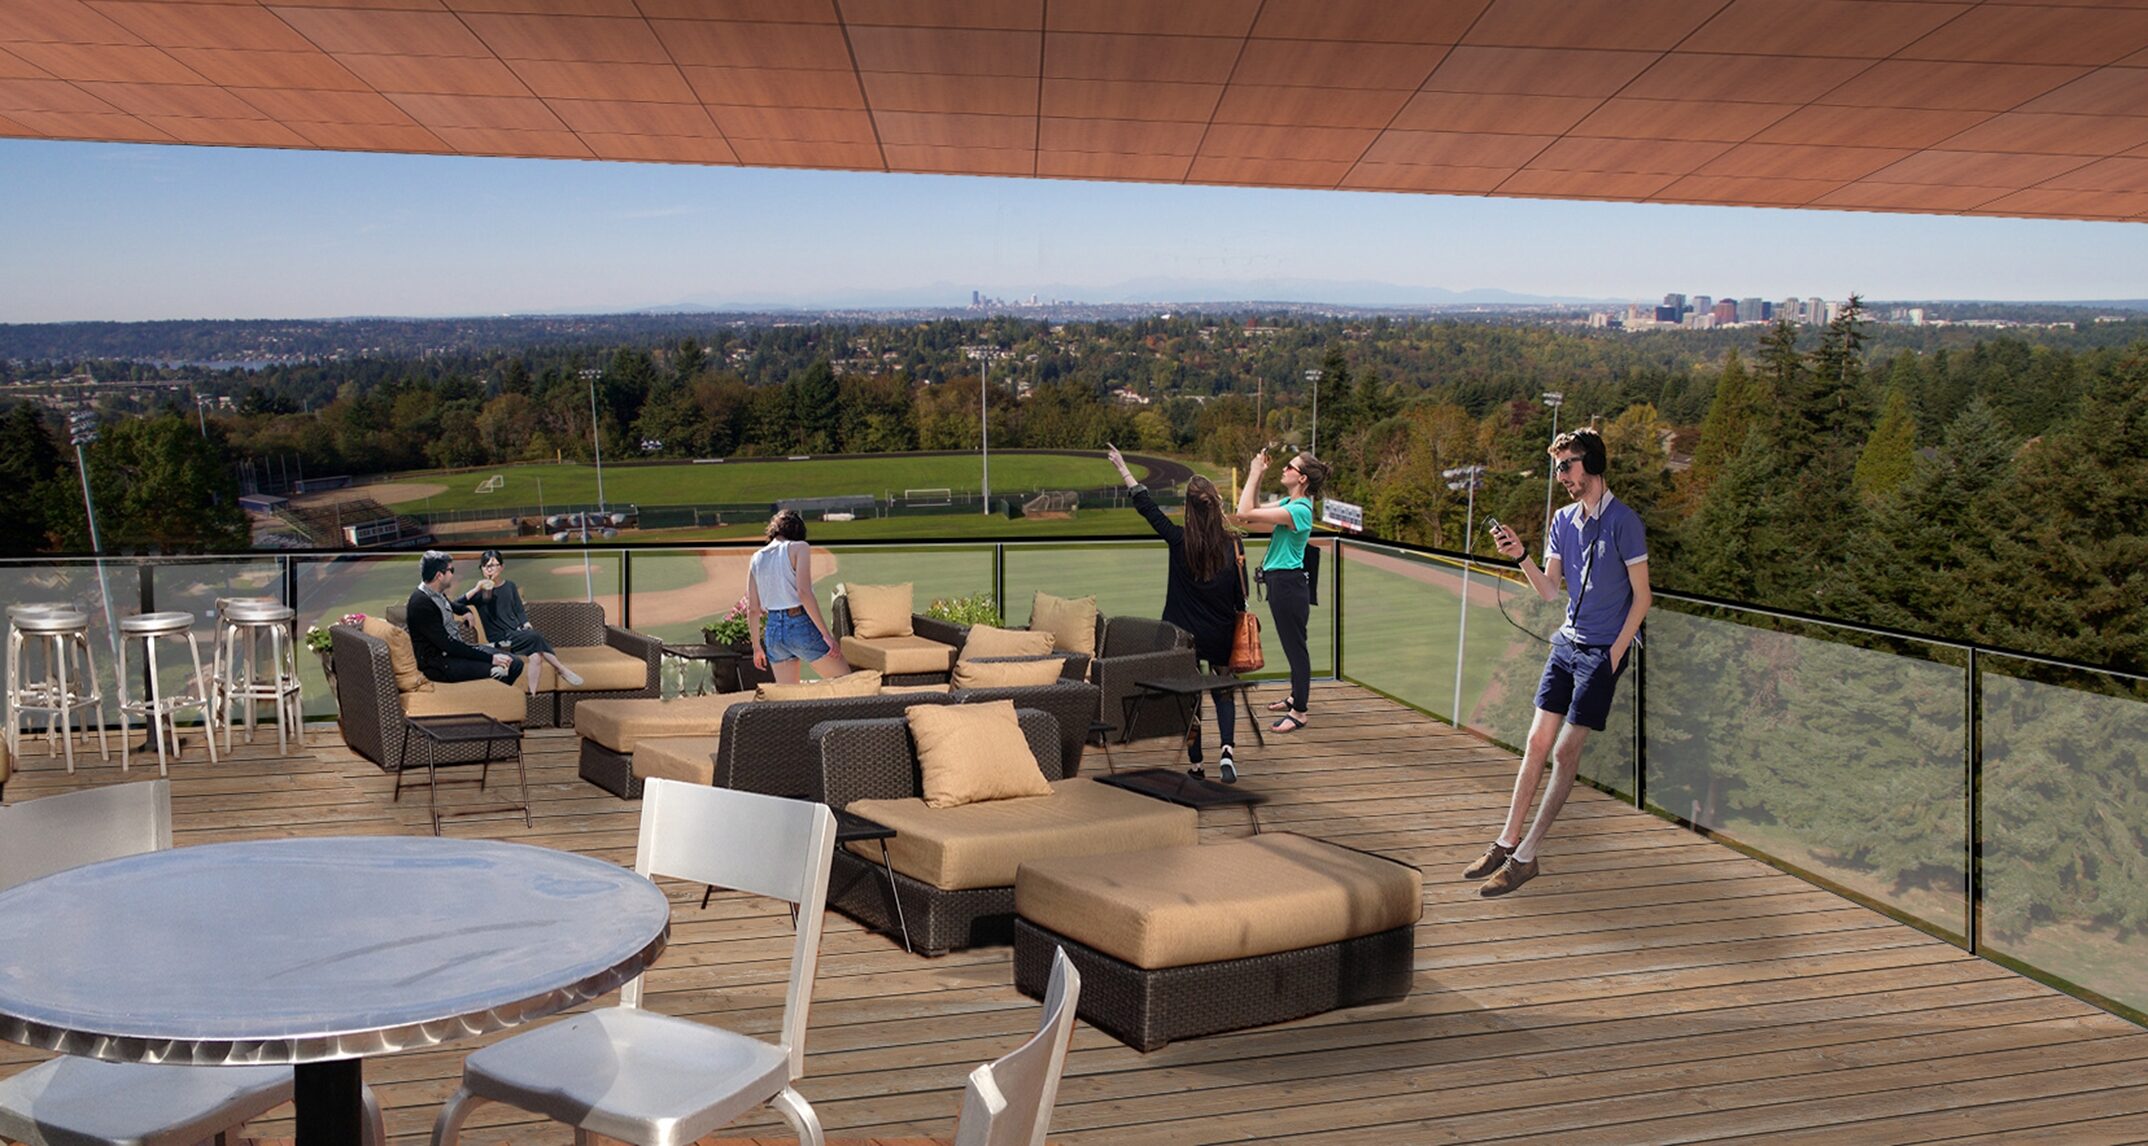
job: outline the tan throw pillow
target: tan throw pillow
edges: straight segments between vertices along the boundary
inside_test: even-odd
[[[954,665],[952,683],[955,688],[1001,688],[1047,686],[1060,680],[1064,662],[1055,656],[1039,659],[1008,661],[985,661],[963,660]]]
[[[1050,795],[1052,791],[1022,733],[1012,700],[976,704],[915,706],[906,710],[907,723],[918,750],[925,805],[932,808],[948,808],[981,801]]]
[[[383,640],[388,649],[391,669],[399,692],[433,691],[433,684],[419,669],[411,640],[407,632],[381,618],[368,615],[362,624],[361,631],[367,635]]]
[[[755,700],[805,700],[879,695],[882,687],[882,674],[876,670],[860,670],[832,679],[791,684],[770,682],[757,685]]]
[[[1035,593],[1029,627],[1033,630],[1050,632],[1053,636],[1056,650],[1094,656],[1096,649],[1096,625],[1099,611],[1094,595],[1072,599],[1062,598],[1040,591]]]
[[[913,584],[870,585],[851,583],[845,588],[852,624],[852,635],[866,639],[913,635],[912,618]]]
[[[1009,630],[987,625],[971,626],[960,655],[963,660],[1011,657],[1033,657],[1047,655],[1054,651],[1054,639],[1052,633],[1040,631]]]

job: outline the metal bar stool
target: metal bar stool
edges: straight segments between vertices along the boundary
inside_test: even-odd
[[[20,731],[20,715],[17,710],[26,690],[42,694],[47,684],[47,673],[25,674],[24,655],[31,646],[16,624],[17,617],[68,610],[66,606],[55,603],[24,603],[8,606],[5,611],[8,619],[5,687],[6,746],[11,755],[19,755]]]
[[[157,748],[160,775],[168,774],[165,747],[167,733],[176,751],[178,740],[174,713],[181,707],[196,707],[201,711],[211,764],[218,762],[215,741],[215,689],[209,676],[203,673],[191,612],[164,611],[123,618],[120,623],[121,642],[118,672],[118,706],[122,723],[122,771],[128,769],[129,751],[124,725],[128,712],[142,713]],[[155,647],[159,637],[175,640],[184,636],[194,671],[194,690],[167,696],[162,693]],[[128,689],[127,643],[139,638],[143,643],[149,692],[147,699],[129,699]]]
[[[266,700],[275,703],[280,752],[288,752],[293,721],[300,744],[304,743],[301,690],[296,661],[295,610],[273,598],[226,598],[218,601],[219,627],[215,653],[215,704],[224,729],[226,754],[232,750],[233,704],[244,703],[247,742],[253,742],[258,702]],[[258,663],[259,647],[264,635],[269,640],[271,665],[265,678]]]
[[[102,759],[109,759],[109,748],[102,716],[102,695],[89,636],[90,620],[87,613],[62,609],[25,611],[11,617],[10,661],[13,666],[17,634],[24,643],[37,642],[42,649],[46,671],[43,681],[31,681],[18,677],[10,693],[11,715],[44,713],[55,721],[68,772],[74,772],[73,744],[75,712],[87,709],[94,714]]]

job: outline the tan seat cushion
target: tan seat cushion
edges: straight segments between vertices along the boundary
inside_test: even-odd
[[[1060,679],[1065,662],[1055,656],[1046,658],[1014,661],[982,661],[964,660],[953,666],[952,683],[955,688],[1001,688],[1043,686],[1055,683]]]
[[[1053,637],[1049,632],[1004,629],[987,625],[975,625],[969,631],[960,654],[963,660],[991,658],[1044,656],[1054,652]]]
[[[789,684],[767,682],[757,685],[755,695],[758,700],[810,700],[834,698],[876,696],[881,692],[882,675],[878,670],[857,670],[840,677]]]
[[[1193,844],[1197,837],[1197,812],[1080,778],[1051,782],[1049,796],[984,802],[947,809],[929,809],[921,798],[859,800],[846,809],[895,829],[898,834],[887,841],[890,861],[898,872],[945,890],[1011,886],[1022,863],[1050,857],[1079,857]],[[856,854],[878,861],[878,843],[863,840],[848,845]]]
[[[881,691],[883,695],[894,693],[928,693],[947,694],[953,691],[954,685],[947,683],[938,683],[934,684],[900,685],[891,685],[883,684]]]
[[[504,723],[520,724],[527,718],[526,691],[518,686],[488,678],[461,682],[427,682],[431,688],[403,693],[400,698],[405,714],[411,717],[477,714],[489,716]]]
[[[1096,625],[1099,613],[1095,596],[1068,599],[1039,591],[1034,594],[1029,628],[1052,633],[1056,650],[1093,656],[1096,651]]]
[[[594,700],[578,703],[574,714],[578,735],[621,753],[633,753],[639,740],[662,737],[713,736],[720,731],[724,713],[733,705],[752,701],[752,693],[739,692],[666,700],[650,698]]]
[[[1029,921],[1142,968],[1176,967],[1296,950],[1387,931],[1418,921],[1422,912],[1422,879],[1418,869],[1288,832],[1267,834],[1190,848],[1096,855],[1073,862],[1056,856],[1023,865],[1016,886],[1017,913]]]
[[[647,660],[608,646],[559,647],[556,654],[567,667],[584,678],[580,686],[567,685],[547,666],[543,671],[542,691],[626,691],[642,689],[648,685]],[[524,671],[533,671],[536,666],[530,665]]]
[[[870,585],[851,583],[845,589],[852,625],[852,635],[865,638],[905,637],[913,635],[912,613],[913,587],[911,583],[892,585]]]
[[[909,730],[916,745],[924,802],[931,808],[949,808],[977,802],[1048,795],[1051,790],[1021,729],[1011,700],[953,706],[925,705],[905,709]]]
[[[893,637],[867,638],[852,636],[840,637],[840,651],[852,669],[872,669],[888,674],[946,673],[954,663],[956,648],[918,635]]]
[[[721,738],[716,735],[703,736],[646,738],[639,741],[631,757],[633,775],[643,778],[666,778],[705,786],[713,783],[714,765],[713,757]]]
[[[423,675],[417,664],[412,643],[407,631],[381,618],[368,615],[362,623],[361,632],[381,640],[387,645],[391,668],[399,691],[406,694],[416,691],[432,691],[435,684]]]

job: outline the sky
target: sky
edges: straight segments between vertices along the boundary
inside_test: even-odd
[[[0,140],[0,322],[612,312],[684,304],[815,307],[967,304],[970,293],[1083,300],[1425,302],[1430,291],[1486,289],[1586,299],[1653,300],[1670,291],[1719,297],[2038,300],[2148,298],[2148,226],[2127,224],[659,165]]]

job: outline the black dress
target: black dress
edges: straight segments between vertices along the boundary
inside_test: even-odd
[[[1197,656],[1217,670],[1229,665],[1238,612],[1244,611],[1245,591],[1236,557],[1207,580],[1196,580],[1186,560],[1183,527],[1167,518],[1145,488],[1133,491],[1134,506],[1169,547],[1167,593],[1161,618],[1192,634]]]
[[[555,649],[552,643],[528,625],[528,618],[517,587],[513,582],[503,582],[491,590],[474,590],[464,598],[472,606],[481,622],[487,639],[495,646],[525,657],[539,653],[554,653]]]

